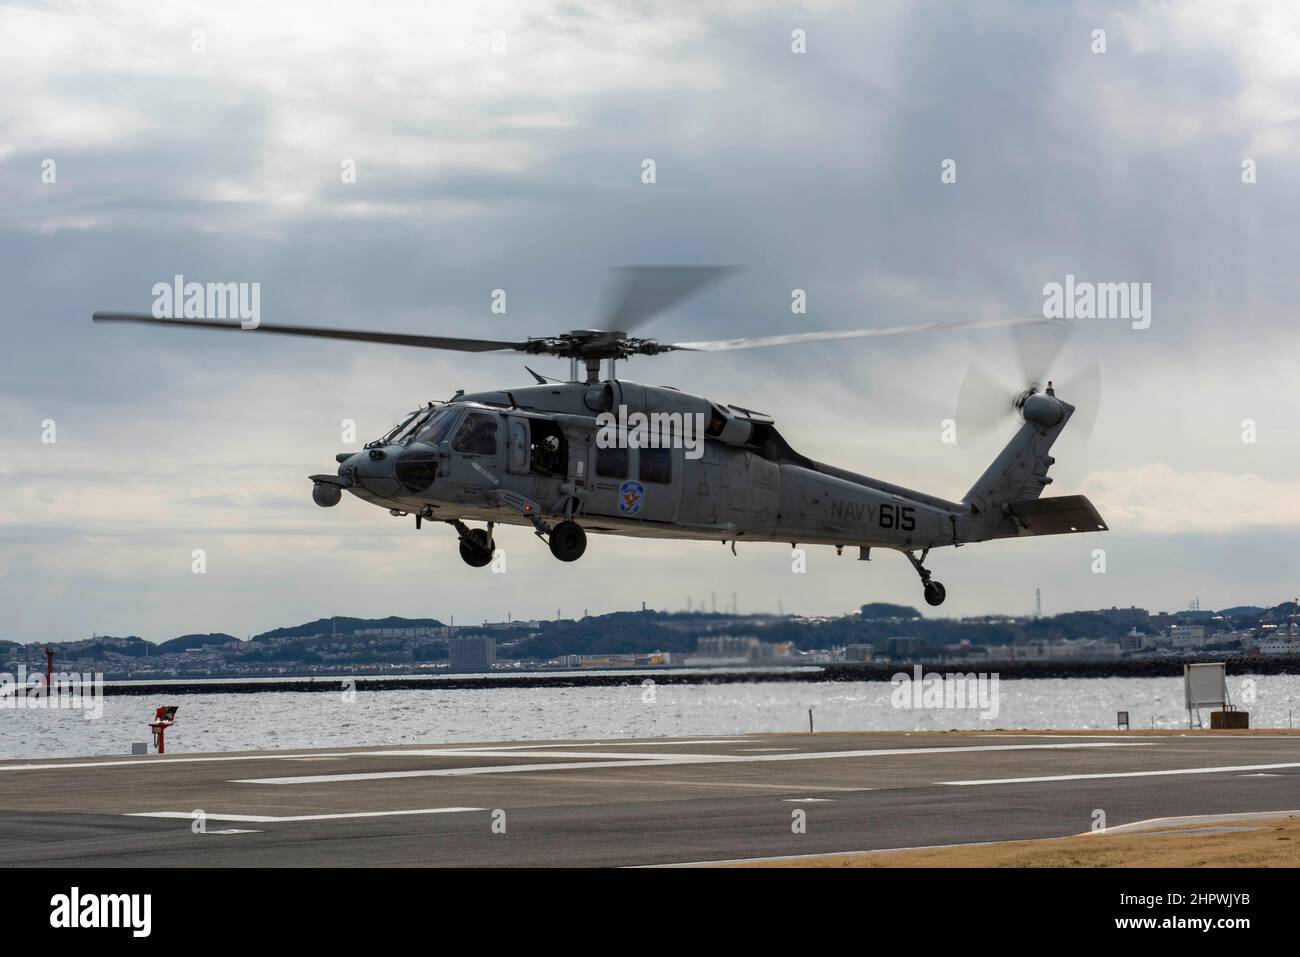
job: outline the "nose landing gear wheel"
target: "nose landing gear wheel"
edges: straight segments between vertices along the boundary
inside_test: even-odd
[[[574,522],[565,520],[559,523],[551,530],[549,537],[549,546],[552,553],[557,559],[566,562],[575,561],[584,554],[586,546],[586,534],[582,527]]]
[[[484,567],[491,562],[495,546],[494,542],[483,529],[472,529],[460,540],[459,549],[460,555],[465,562],[472,567]]]
[[[943,585],[936,581],[930,581],[924,585],[924,596],[927,603],[932,606],[937,606],[942,604],[946,597],[946,591]]]

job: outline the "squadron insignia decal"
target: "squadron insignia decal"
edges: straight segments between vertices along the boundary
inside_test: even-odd
[[[637,515],[641,510],[645,496],[645,489],[641,482],[630,480],[624,482],[620,487],[618,493],[618,509],[621,514],[630,516]]]

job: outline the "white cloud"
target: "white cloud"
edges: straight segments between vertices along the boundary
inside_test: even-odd
[[[1093,472],[1083,487],[1114,532],[1173,535],[1214,534],[1300,526],[1300,480],[1277,481],[1250,474],[1235,474],[1203,469],[1176,471],[1166,464],[1154,463],[1131,469]]]

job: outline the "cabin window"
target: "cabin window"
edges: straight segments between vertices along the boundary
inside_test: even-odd
[[[642,448],[639,454],[639,476],[641,481],[663,484],[671,483],[672,448]]]
[[[466,415],[453,443],[453,449],[458,452],[479,455],[495,455],[497,451],[497,416],[487,413],[472,412]]]
[[[531,423],[531,442],[529,456],[530,471],[538,475],[563,478],[567,472],[567,442],[559,427],[552,420],[534,419]]]
[[[596,462],[595,466],[597,476],[618,479],[626,479],[628,472],[628,450],[624,447],[602,448],[598,446],[596,453]]]

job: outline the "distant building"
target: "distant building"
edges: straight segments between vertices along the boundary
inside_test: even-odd
[[[702,636],[697,639],[697,652],[702,656],[720,658],[733,657],[746,658],[756,654],[761,646],[760,640],[752,636],[718,635],[714,636]]]
[[[1142,650],[1146,645],[1146,637],[1134,628],[1119,639],[1119,645],[1122,651],[1127,652],[1133,652]]]
[[[496,659],[495,639],[486,635],[473,635],[450,639],[448,643],[449,655],[449,667],[452,672],[463,673],[478,673],[491,671]]]
[[[379,638],[430,638],[443,637],[446,631],[444,626],[414,626],[412,627],[389,627],[359,628],[351,633],[356,637]]]
[[[848,662],[868,662],[872,660],[874,651],[873,645],[869,644],[859,644],[846,644],[844,651],[844,660]]]
[[[1150,617],[1150,613],[1147,609],[1131,606],[1126,609],[1112,606],[1111,608],[1098,610],[1096,614],[1101,615],[1109,623],[1121,626],[1133,626],[1147,623]]]
[[[1300,654],[1300,642],[1292,642],[1276,638],[1271,638],[1257,642],[1257,647],[1260,655],[1293,655]]]
[[[1174,625],[1169,628],[1170,646],[1177,650],[1183,650],[1203,647],[1206,643],[1206,628],[1202,625]]]
[[[884,643],[886,653],[891,657],[896,659],[916,655],[922,652],[924,644],[920,638],[916,637],[899,636],[886,639]]]
[[[649,653],[563,656],[559,663],[564,664],[575,661],[578,666],[584,668],[631,668],[666,665],[670,663],[670,657],[668,653],[656,651]]]
[[[695,653],[682,659],[683,664],[705,666],[732,665],[749,665],[769,663],[787,657],[790,653],[789,643],[777,644],[765,642],[752,635],[734,635],[726,634],[701,636],[697,640],[697,647]]]

